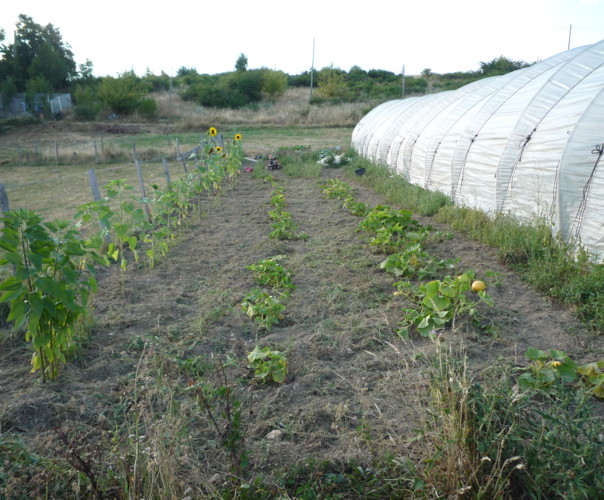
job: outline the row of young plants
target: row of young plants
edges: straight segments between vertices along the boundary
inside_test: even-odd
[[[243,312],[258,325],[259,330],[268,332],[272,327],[284,319],[285,302],[296,287],[292,280],[290,271],[281,264],[286,259],[286,255],[277,255],[247,266],[248,270],[252,271],[256,283],[263,288],[254,288],[246,294],[241,305]],[[296,232],[297,226],[293,221],[290,213],[284,210],[287,206],[284,189],[271,177],[271,182],[274,188],[271,195],[270,204],[274,210],[269,211],[269,218],[273,221],[269,238],[283,240],[304,240],[308,238],[307,234]],[[269,345],[260,349],[257,345],[248,356],[248,361],[255,372],[255,378],[263,382],[269,382],[284,383],[287,371],[287,360],[285,354],[277,350],[272,350]]]
[[[455,206],[449,197],[439,192],[432,192],[410,183],[403,176],[395,175],[386,166],[376,166],[367,160],[355,158],[355,168],[366,168],[366,173],[356,180],[362,184],[370,187],[394,203],[404,199],[404,206],[417,214],[436,217],[454,230],[495,249],[500,260],[536,289],[552,298],[575,308],[578,319],[596,333],[604,332],[604,263],[595,262],[593,258],[580,244],[564,242],[559,235],[553,235],[549,219],[521,220],[509,214],[488,214],[478,209]]]
[[[412,219],[410,212],[377,206],[367,212],[358,228],[367,235],[367,242],[388,255],[379,267],[406,280],[397,282],[395,295],[404,295],[414,306],[403,310],[406,315],[397,333],[406,338],[415,331],[436,341],[437,351],[430,386],[432,417],[420,434],[433,445],[434,455],[423,470],[414,464],[407,464],[407,470],[414,470],[407,482],[414,485],[430,486],[444,495],[473,495],[477,498],[496,498],[523,492],[534,498],[566,497],[591,498],[604,488],[603,470],[604,452],[601,437],[601,420],[596,417],[590,397],[604,397],[604,360],[579,366],[563,351],[527,349],[528,367],[514,367],[503,361],[492,367],[489,385],[473,382],[467,372],[466,357],[443,352],[438,332],[448,325],[454,331],[459,331],[461,320],[469,319],[474,326],[484,326],[483,317],[477,307],[480,302],[493,306],[492,298],[485,291],[486,286],[471,270],[457,276],[445,273],[456,270],[457,262],[438,260],[427,253],[422,245],[432,236]],[[352,206],[352,189],[337,179],[322,185],[325,196],[340,200],[344,208]],[[413,285],[410,280],[421,280],[419,285]]]
[[[309,236],[302,232],[297,232],[297,224],[293,221],[291,213],[285,210],[287,207],[287,200],[285,199],[284,188],[276,186],[272,193],[270,201],[273,210],[269,211],[269,217],[272,221],[271,226],[272,230],[269,234],[269,238],[280,240],[306,240]]]
[[[397,333],[407,339],[414,330],[423,336],[429,336],[450,325],[456,326],[461,319],[469,318],[476,324],[480,324],[480,316],[477,303],[482,302],[488,305],[494,305],[492,299],[485,290],[486,286],[483,281],[477,280],[474,271],[470,270],[456,276],[451,276],[446,272],[455,272],[458,263],[450,259],[444,260],[433,257],[425,249],[426,242],[431,238],[443,236],[422,225],[412,217],[412,212],[405,210],[396,210],[386,205],[377,205],[371,209],[355,201],[350,186],[338,179],[331,179],[322,185],[325,197],[340,200],[343,208],[347,208],[351,214],[364,217],[357,228],[366,235],[366,241],[377,251],[386,255],[386,259],[380,264],[380,268],[402,279],[394,284],[398,289],[394,296],[404,295],[414,306],[404,310],[405,318]],[[416,286],[412,284],[412,280],[425,280],[433,278]]]
[[[44,381],[55,379],[72,351],[77,349],[84,335],[84,321],[89,315],[93,295],[97,288],[96,275],[97,267],[115,263],[119,269],[121,288],[124,293],[125,273],[132,262],[139,263],[143,251],[145,265],[153,267],[168,254],[170,244],[190,216],[201,211],[203,195],[209,200],[220,193],[224,183],[234,184],[243,159],[239,133],[223,148],[215,143],[216,129],[211,127],[203,148],[188,159],[190,173],[173,182],[164,191],[154,184],[152,196],[144,198],[133,195],[134,188],[120,178],[107,184],[105,198],[80,206],[72,221],[45,221],[35,212],[25,209],[17,209],[3,214],[0,247],[3,253],[0,264],[9,267],[8,276],[0,284],[0,301],[11,305],[7,320],[12,323],[15,330],[25,330],[25,340],[33,346],[32,373],[40,370]]]
[[[202,365],[199,371],[197,363],[191,360],[177,360],[178,364],[190,379],[189,389],[194,390],[200,406],[208,416],[219,442],[228,454],[230,465],[230,471],[223,486],[223,493],[237,491],[237,497],[252,499],[255,488],[245,480],[249,460],[246,439],[247,426],[243,409],[252,405],[251,394],[247,402],[236,398],[236,385],[228,378],[224,363],[218,362],[214,370],[210,370]],[[291,273],[284,265],[286,255],[276,255],[246,266],[247,270],[251,271],[257,286],[252,288],[244,297],[240,304],[241,310],[256,326],[256,346],[247,356],[247,367],[253,371],[252,381],[262,384],[284,384],[288,369],[288,361],[285,353],[268,345],[260,348],[258,341],[259,334],[268,334],[274,326],[284,319],[285,304],[291,293],[296,289]],[[274,210],[270,213],[271,220],[275,220],[274,212],[283,211],[287,204],[283,190],[272,176],[268,175],[262,178],[273,185],[274,189],[270,203]],[[301,239],[295,232],[296,227],[290,217],[285,218],[289,225],[282,224],[268,236],[272,239]],[[211,371],[217,375],[217,382],[213,384],[208,377]],[[227,363],[236,364],[235,360],[227,358]]]
[[[469,319],[473,326],[491,332],[490,324],[478,308],[480,302],[490,307],[494,305],[493,299],[486,291],[486,282],[477,279],[476,272],[470,269],[457,276],[445,273],[455,271],[458,263],[452,259],[442,260],[430,255],[423,246],[432,237],[444,237],[430,232],[431,228],[423,226],[413,219],[410,211],[393,209],[383,205],[357,212],[357,204],[354,200],[351,186],[338,179],[331,179],[321,186],[326,197],[340,200],[343,208],[348,208],[351,214],[365,213],[358,229],[367,234],[367,242],[388,256],[378,267],[397,277],[406,279],[393,283],[397,290],[395,296],[404,296],[412,302],[413,307],[404,309],[405,318],[397,333],[404,338],[408,338],[414,330],[422,336],[429,336],[450,325],[455,332],[461,319]],[[561,351],[553,350],[549,355],[541,354],[541,358],[534,358],[533,350],[527,352],[527,359],[545,362],[547,369],[537,377],[540,387],[544,388],[543,382],[553,380],[554,372],[567,381],[573,381],[581,377],[588,385],[596,397],[604,397],[604,359],[580,367]],[[487,271],[485,276],[497,279],[495,273]],[[411,280],[420,280],[420,285],[414,285]],[[528,374],[520,380],[527,380]],[[535,372],[535,365],[530,369]]]

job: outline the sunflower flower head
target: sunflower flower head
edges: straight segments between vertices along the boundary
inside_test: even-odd
[[[222,151],[222,147],[220,146],[216,146],[216,148],[215,149],[217,154],[220,154]]]
[[[210,127],[209,131],[209,135],[213,137],[217,135],[217,129],[214,127]]]
[[[242,137],[241,134],[237,133],[234,137],[234,138],[236,141],[240,141]]]

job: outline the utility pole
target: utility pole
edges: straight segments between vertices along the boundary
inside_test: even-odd
[[[402,70],[402,98],[404,98],[405,94],[405,65],[403,65]]]
[[[312,101],[313,85],[314,62],[315,46],[315,40],[313,37],[312,61],[311,64],[310,93],[310,101]]]
[[[172,114],[172,93],[173,89],[172,76],[172,72],[171,72],[169,80],[169,114],[170,118]]]
[[[567,50],[570,50],[571,39],[572,25],[572,23],[569,28],[569,30],[568,45]]]

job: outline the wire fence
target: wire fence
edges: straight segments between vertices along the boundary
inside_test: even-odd
[[[33,165],[20,168],[5,168],[0,170],[0,208],[3,213],[10,209],[25,208],[35,211],[45,219],[71,219],[81,205],[95,199],[95,189],[100,190],[100,196],[104,195],[104,188],[111,180],[122,179],[135,188],[134,194],[142,195],[143,191],[149,193],[153,184],[157,184],[161,189],[165,189],[171,181],[187,173],[187,161],[191,154],[202,147],[202,141],[195,145],[187,144],[182,149],[178,141],[174,141],[173,150],[152,148],[155,155],[150,154],[149,148],[138,150],[135,144],[130,153],[131,158],[120,164],[95,163],[68,165]],[[220,135],[215,138],[223,146],[223,139]]]
[[[143,132],[139,125],[129,125],[125,124],[106,127],[111,136],[100,134],[89,139],[65,139],[61,140],[47,139],[29,139],[14,144],[0,146],[0,166],[13,166],[70,165],[91,162],[98,164],[114,163],[126,161],[135,155],[142,161],[172,156],[177,157],[183,152],[203,142],[204,138],[194,134],[189,134],[178,136],[167,134],[149,138],[141,136],[137,138],[137,134]]]

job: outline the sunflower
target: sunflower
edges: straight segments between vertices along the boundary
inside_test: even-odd
[[[220,154],[222,151],[222,147],[220,146],[216,146],[216,148],[215,149],[217,154]]]
[[[234,140],[238,141],[241,140],[242,137],[241,134],[237,133],[234,137]]]
[[[209,131],[209,135],[213,137],[216,136],[217,132],[216,128],[214,127],[210,127]]]

